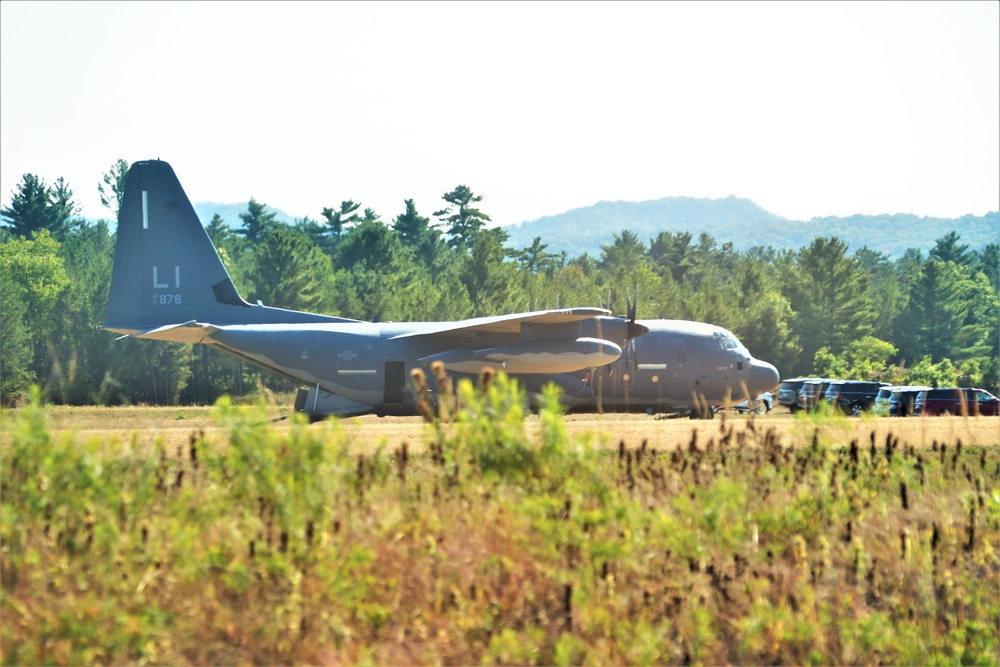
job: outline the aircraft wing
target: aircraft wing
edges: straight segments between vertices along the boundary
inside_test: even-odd
[[[568,308],[498,316],[486,317],[450,322],[431,323],[417,330],[394,336],[391,340],[406,338],[444,335],[451,337],[465,337],[472,338],[479,334],[487,334],[519,333],[523,324],[548,324],[555,325],[571,323],[598,317],[611,315],[611,311],[600,308]]]

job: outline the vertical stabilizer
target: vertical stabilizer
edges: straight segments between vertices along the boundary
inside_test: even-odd
[[[251,308],[238,294],[212,243],[169,164],[162,161],[144,161],[133,164],[128,173],[119,215],[114,263],[105,328],[116,330],[142,330],[157,326],[193,320],[210,321],[218,323],[237,322],[241,319],[236,312]]]
[[[119,215],[114,263],[106,317],[105,329],[126,334],[142,332],[169,325],[196,322],[218,325],[349,322],[353,320],[250,304],[241,298],[202,224],[169,164],[158,160],[134,162],[128,173]]]

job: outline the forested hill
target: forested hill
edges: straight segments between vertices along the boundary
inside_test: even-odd
[[[732,242],[736,250],[744,251],[757,245],[796,250],[808,245],[816,237],[837,237],[848,243],[852,251],[864,246],[897,259],[910,247],[928,251],[937,239],[954,230],[971,250],[980,250],[990,243],[1000,242],[1000,212],[991,212],[983,216],[966,215],[960,218],[921,217],[911,214],[862,215],[814,218],[808,221],[789,220],[769,212],[747,199],[731,196],[723,199],[672,197],[641,202],[603,201],[591,206],[504,227],[510,236],[507,246],[516,249],[529,247],[537,235],[547,245],[546,252],[558,254],[565,251],[570,259],[587,253],[600,258],[602,245],[611,245],[614,236],[627,228],[646,244],[661,232],[690,232],[695,240],[703,232],[713,237],[718,244]],[[233,229],[242,226],[240,215],[247,212],[247,203],[226,204],[200,201],[192,205],[205,226],[216,213]],[[294,217],[268,206],[278,223],[294,224]]]
[[[240,228],[243,224],[239,215],[247,213],[248,202],[234,203],[199,202],[191,204],[203,225],[207,226],[216,214],[229,226],[235,229]],[[268,206],[267,211],[275,215],[274,220],[283,224],[294,225],[294,218],[283,211]]]
[[[744,251],[755,246],[797,249],[808,245],[816,237],[837,237],[848,243],[852,250],[864,247],[899,258],[909,247],[928,251],[937,239],[950,231],[956,231],[971,249],[980,250],[988,244],[1000,242],[1000,212],[991,212],[983,216],[966,215],[960,218],[942,218],[922,217],[910,214],[862,215],[817,218],[807,221],[788,220],[767,211],[747,199],[731,196],[724,199],[673,197],[641,202],[608,201],[504,228],[511,235],[507,245],[514,248],[529,247],[536,236],[548,245],[547,252],[558,253],[565,251],[570,258],[586,253],[599,258],[602,245],[611,245],[614,235],[628,228],[646,243],[663,231],[691,233],[694,238],[706,232],[720,244],[732,242],[736,250]]]

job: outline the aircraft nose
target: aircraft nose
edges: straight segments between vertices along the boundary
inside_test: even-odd
[[[780,376],[776,368],[770,363],[754,359],[751,364],[748,381],[748,389],[751,396],[756,396],[762,393],[771,391],[779,385],[780,381]]]

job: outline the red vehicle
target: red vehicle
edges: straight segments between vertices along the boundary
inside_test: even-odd
[[[997,416],[1000,412],[1000,399],[985,390],[976,388],[940,388],[922,391],[917,395],[913,411],[914,415],[927,415],[932,416],[948,414],[955,415],[972,415]]]

